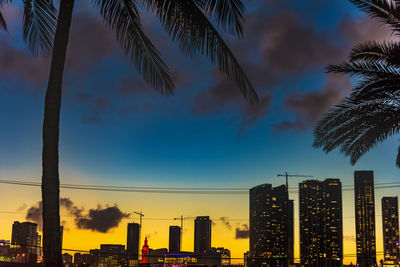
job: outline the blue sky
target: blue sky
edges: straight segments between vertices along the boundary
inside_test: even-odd
[[[327,64],[340,62],[346,59],[352,45],[363,40],[389,38],[390,32],[376,21],[367,18],[346,0],[268,1],[250,0],[244,39],[239,41],[224,33],[225,37],[254,84],[261,100],[257,106],[249,106],[234,87],[202,56],[189,60],[179,52],[176,44],[170,41],[151,15],[143,13],[143,24],[169,66],[177,84],[175,96],[165,97],[146,86],[123,55],[112,34],[88,5],[80,3],[75,11],[65,77],[61,118],[60,159],[62,184],[70,182],[129,185],[201,187],[249,187],[266,182],[278,185],[285,181],[276,179],[276,174],[286,172],[313,175],[317,178],[340,177],[345,185],[353,184],[353,171],[357,169],[373,169],[376,174],[376,182],[388,182],[397,180],[400,172],[395,166],[395,156],[399,142],[398,137],[392,137],[362,158],[356,166],[351,166],[348,159],[336,151],[326,155],[319,149],[312,148],[312,130],[315,123],[324,113],[350,91],[351,81],[344,77],[325,75],[324,68]],[[49,59],[33,58],[22,42],[18,8],[6,7],[10,28],[8,33],[0,33],[0,140],[0,179],[39,180],[41,169],[41,133],[44,95]],[[98,204],[111,200],[99,197]],[[297,187],[297,181],[291,181],[291,187]],[[120,203],[116,195],[113,203]]]

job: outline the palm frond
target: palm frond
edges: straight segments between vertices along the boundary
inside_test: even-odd
[[[400,147],[399,145],[396,159],[396,166],[400,168]]]
[[[389,0],[350,0],[352,3],[365,12],[370,16],[380,19],[382,23],[388,24],[398,35],[400,32],[400,7],[395,1]]]
[[[341,152],[350,157],[351,164],[355,164],[359,159],[363,155],[378,143],[383,141],[389,136],[400,133],[400,97],[397,98],[387,97],[378,98],[374,97],[368,100],[359,100],[352,98],[346,98],[339,104],[334,107],[323,119],[319,121],[314,131],[315,140],[313,146],[320,147],[327,153],[339,147]]]
[[[24,0],[23,32],[23,36],[28,45],[28,48],[35,54],[43,55],[47,53],[51,49],[53,44],[56,27],[57,15],[57,11],[54,5],[52,0]]]
[[[191,0],[141,0],[142,3],[155,13],[172,39],[178,42],[182,51],[193,57],[198,53],[205,55],[210,59],[212,63],[216,63],[221,71],[238,86],[241,92],[248,101],[253,102],[258,102],[258,97],[251,83],[231,51],[212,24],[198,6]]]
[[[360,80],[357,86],[353,87],[352,96],[356,97],[359,99],[365,99],[370,98],[374,96],[379,98],[384,96],[388,97],[390,96],[394,96],[400,93],[400,76],[395,77],[379,77],[381,78],[374,77],[370,77]]]
[[[212,17],[215,22],[225,30],[234,34],[241,38],[243,37],[243,27],[245,11],[246,11],[245,6],[241,0],[195,0],[195,3],[207,14]]]
[[[0,28],[2,28],[7,31],[7,24],[0,10]]]
[[[3,15],[1,11],[0,12],[0,28],[2,28],[7,31],[7,24]],[[11,3],[12,0],[0,0],[0,11],[3,7],[3,6],[9,3]]]
[[[173,93],[174,87],[168,68],[161,58],[161,57],[158,51],[144,33],[140,21],[140,15],[133,0],[94,0],[93,2],[95,6],[99,8],[101,14],[104,20],[112,30],[115,30],[117,38],[123,49],[125,54],[129,56],[131,61],[147,83],[160,92],[167,95]]]
[[[341,64],[335,65],[329,65],[326,69],[328,73],[337,73],[346,74],[352,76],[364,76],[377,78],[382,77],[398,77],[400,74],[400,69],[385,64],[381,62],[368,62],[362,61],[360,62],[346,62]]]
[[[396,42],[385,42],[381,43],[374,41],[367,41],[369,42],[364,42],[357,45],[352,49],[350,56],[350,62],[360,61],[373,62],[377,63],[377,62],[389,65],[389,66],[399,68],[400,66],[400,43]]]

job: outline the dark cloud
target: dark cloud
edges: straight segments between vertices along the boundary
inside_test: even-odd
[[[351,18],[345,18],[339,26],[338,31],[340,36],[344,37],[347,43],[351,46],[363,41],[372,40],[381,41],[395,38],[390,29],[387,25],[384,25],[377,20],[366,16],[357,19]]]
[[[17,212],[21,212],[25,210],[27,208],[27,204],[25,203],[23,203],[17,210]]]
[[[350,92],[351,88],[351,83],[348,77],[341,75],[331,74],[327,76],[326,82],[322,90],[303,93],[296,92],[291,94],[285,98],[284,103],[285,108],[294,112],[296,117],[295,121],[284,121],[276,125],[275,124],[275,129],[279,131],[292,129],[297,131],[301,131],[313,126],[322,116],[325,113],[334,105],[340,102],[340,100]]]
[[[137,79],[130,77],[124,77],[121,81],[120,87],[119,87],[117,91],[118,93],[119,94],[123,96],[130,95],[134,93],[138,93],[151,92],[152,88],[142,80],[141,79]]]
[[[38,224],[38,228],[41,232],[43,226],[42,219],[42,203],[41,201],[36,204],[36,205],[29,208],[26,214],[25,219],[27,220]]]
[[[46,79],[48,75],[49,68],[49,58],[36,57],[32,55],[27,51],[20,50],[12,46],[8,43],[0,40],[0,73],[2,77],[17,79],[18,81],[27,83],[32,85],[36,87],[40,85],[43,86]]]
[[[118,226],[122,218],[128,217],[128,214],[124,213],[116,206],[103,208],[99,206],[97,209],[90,209],[88,215],[76,219],[76,224],[78,228],[83,229],[87,229],[98,232],[105,233],[109,231],[110,229]]]
[[[237,227],[236,230],[236,234],[235,239],[245,239],[249,238],[250,232],[249,228],[247,224],[243,224],[241,227]]]
[[[220,217],[219,219],[225,226],[228,230],[232,230],[232,227],[227,217]]]
[[[304,93],[290,93],[284,100],[284,106],[287,110],[295,112],[295,120],[291,121],[283,121],[275,125],[275,129],[279,131],[291,130],[300,131],[306,130],[313,126],[331,107],[340,102],[340,100],[350,92],[352,87],[350,80],[347,76],[329,74],[326,79],[324,86],[317,91],[313,91]],[[360,42],[371,40],[381,41],[395,38],[388,27],[380,24],[377,20],[367,17],[363,17],[359,19],[347,18],[339,25],[338,31],[338,35],[343,37],[345,44],[343,47],[344,56],[339,57],[340,61],[344,61],[352,46]],[[337,60],[332,59],[326,64],[332,64],[337,63]]]
[[[280,83],[293,82],[297,80],[299,75],[311,70],[323,69],[326,64],[344,57],[343,49],[326,33],[318,31],[312,26],[307,24],[300,16],[293,11],[285,11],[274,15],[266,16],[262,9],[250,15],[246,22],[246,40],[232,43],[231,46],[247,74],[259,93],[261,99],[258,105],[251,106],[245,102],[237,87],[218,72],[214,71],[213,78],[216,83],[207,90],[199,93],[194,100],[193,109],[196,114],[208,114],[221,112],[232,106],[239,107],[242,113],[244,124],[253,123],[268,113],[272,95],[276,86]]]
[[[69,215],[74,217],[74,220],[77,227],[81,229],[86,229],[103,233],[107,232],[111,229],[118,226],[122,218],[128,217],[128,214],[124,213],[119,209],[117,205],[111,207],[107,207],[103,208],[100,206],[95,209],[90,209],[87,214],[84,214],[84,209],[76,206],[71,199],[67,198],[60,198],[60,208],[65,210]],[[42,202],[40,201],[35,205],[29,208],[26,215],[26,220],[37,223],[40,231],[42,230]],[[61,224],[64,225],[66,221],[62,221]]]

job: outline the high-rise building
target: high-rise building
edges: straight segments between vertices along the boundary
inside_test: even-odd
[[[399,230],[398,202],[398,197],[382,197],[382,221],[383,231],[384,253],[384,259],[385,263],[390,264],[399,264],[400,259]]]
[[[250,189],[250,252],[247,258],[247,265],[256,267],[261,266],[287,266],[293,253],[293,239],[293,202],[289,200],[287,187],[284,185],[273,188],[271,184],[263,184]]]
[[[342,196],[341,183],[339,179],[326,179],[325,181],[313,180],[308,180],[299,184],[300,218],[300,261],[302,266],[342,266],[343,257]]]
[[[206,253],[210,252],[211,248],[211,226],[212,224],[210,219],[209,216],[199,216],[195,218],[194,233],[194,251],[197,252]]]
[[[149,263],[149,258],[148,260],[149,253],[149,249],[147,237],[145,237],[144,244],[142,250],[142,257],[141,261],[142,265],[144,262],[145,264]]]
[[[169,229],[169,252],[178,252],[180,251],[181,233],[181,228],[178,226],[170,226]]]
[[[376,241],[375,218],[374,182],[373,171],[355,171],[354,176],[354,182],[355,212],[356,234],[357,265],[361,267],[367,267],[376,266]]]
[[[128,223],[127,234],[127,253],[131,256],[133,260],[138,260],[139,252],[140,229],[140,225],[137,223]]]
[[[21,254],[25,255],[23,259],[20,260],[21,263],[36,263],[37,258],[38,254],[38,247],[41,244],[38,244],[39,236],[37,230],[37,224],[29,222],[22,222],[14,221],[12,228],[12,237],[11,244],[15,246],[19,247],[18,252]]]

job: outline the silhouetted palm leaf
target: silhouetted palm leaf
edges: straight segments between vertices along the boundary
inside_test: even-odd
[[[400,34],[400,7],[398,1],[394,0],[349,0],[354,4],[362,10],[372,17],[378,18],[384,23],[391,27],[395,32],[396,34]]]
[[[350,62],[362,61],[371,62],[373,63],[380,62],[389,66],[398,68],[400,65],[400,44],[397,42],[387,42],[379,43],[375,41],[370,41],[368,42],[360,43],[353,48],[350,55]]]
[[[400,96],[398,95],[394,98],[390,96],[359,101],[353,98],[346,98],[326,115],[317,125],[314,131],[315,138],[314,147],[320,147],[327,153],[340,146],[340,151],[346,155],[351,157],[351,163],[355,164],[361,156],[367,152],[377,144],[390,136],[400,132]]]
[[[6,30],[7,32],[7,24],[1,11],[0,12],[0,28],[2,28]],[[11,2],[11,0],[0,0],[0,10],[2,9],[5,4],[7,4]]]
[[[125,53],[130,57],[131,61],[149,84],[162,93],[167,94],[172,94],[174,87],[168,68],[162,60],[158,51],[144,33],[141,25],[139,12],[131,0],[95,0],[94,2],[95,6],[99,8],[104,21],[116,32],[117,38],[123,48]]]
[[[350,158],[351,163],[355,164],[359,158],[380,142],[400,132],[400,42],[387,42],[379,43],[375,41],[360,43],[353,48],[348,62],[337,65],[331,65],[326,68],[328,72],[339,73],[357,77],[359,82],[353,89],[351,95],[337,105],[319,121],[314,131],[314,147],[320,147],[327,153],[337,148]],[[400,34],[400,6],[399,1],[391,0],[349,0],[373,17],[377,17],[392,28],[396,34]],[[396,165],[400,168],[400,146],[396,160]]]
[[[24,0],[23,34],[24,39],[27,43],[30,50],[35,54],[45,54],[52,48],[56,26],[57,15],[57,11],[54,5],[52,0]]]
[[[244,18],[245,8],[241,0],[195,0],[196,4],[205,12],[209,15],[221,26],[226,30],[237,35],[239,38],[243,37],[243,22]]]
[[[251,102],[255,102],[259,99],[252,85],[231,51],[214,27],[199,7],[191,0],[141,0],[142,3],[155,13],[172,39],[178,41],[181,49],[188,55],[193,56],[199,53],[205,55],[210,58],[211,62],[217,64],[222,72],[226,74],[228,78],[235,82],[246,99]]]
[[[400,167],[400,145],[398,148],[398,151],[396,159],[396,166],[399,167]]]

